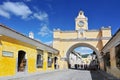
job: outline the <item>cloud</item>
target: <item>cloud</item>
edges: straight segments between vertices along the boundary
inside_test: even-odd
[[[78,49],[85,50],[92,50],[90,48],[86,47],[81,47]]]
[[[31,13],[32,15],[32,12],[27,5],[22,2],[5,2],[1,5],[0,6],[0,12],[3,12],[1,13],[0,14],[2,16],[8,18],[10,18],[10,15],[13,14],[17,16],[21,16],[23,20],[24,19],[27,18]],[[4,13],[6,14],[3,14]]]
[[[0,15],[7,18],[10,18],[10,14],[2,9],[0,7]]]
[[[38,33],[40,35],[43,37],[46,36],[50,36],[48,35],[52,34],[52,31],[48,28],[46,24],[41,24],[42,27]]]
[[[48,22],[48,14],[45,12],[39,11],[38,13],[34,13],[33,16],[39,20],[41,21]]]
[[[43,37],[46,36],[50,36],[51,33],[52,35],[52,31],[48,28],[49,24],[48,26],[49,22],[49,18],[47,17],[49,17],[47,13],[47,12],[39,10],[39,9],[35,7],[35,9],[36,10],[32,11],[31,10],[25,3],[21,2],[13,2],[7,1],[9,2],[2,2],[4,3],[0,5],[0,16],[2,16],[9,19],[9,17],[10,19],[12,15],[19,16],[23,19],[25,19],[29,17],[29,19],[38,19],[40,21],[41,27],[40,31],[37,33]],[[23,0],[27,2],[28,1],[28,2],[32,0],[30,0]],[[37,12],[34,12],[35,11]]]
[[[51,36],[52,32],[48,27],[49,25],[49,21],[48,14],[44,11],[38,11],[38,10],[36,11],[38,12],[33,14],[33,18],[35,18],[39,20],[41,24],[41,28],[39,32],[38,31],[38,35],[42,36],[43,37],[47,36]]]
[[[30,10],[30,9],[25,3],[21,2],[3,2],[2,6],[1,4],[0,7],[0,15],[6,18],[10,18],[11,16],[12,15],[21,16],[22,19],[28,18],[28,16],[32,17],[34,20],[34,18],[39,20],[48,24],[48,14],[44,11],[39,11],[39,10],[38,8],[36,13]],[[24,0],[27,1],[32,1],[30,0]]]

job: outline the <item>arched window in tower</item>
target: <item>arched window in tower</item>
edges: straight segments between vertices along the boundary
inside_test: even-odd
[[[85,13],[82,11],[80,11],[80,15],[83,15]]]

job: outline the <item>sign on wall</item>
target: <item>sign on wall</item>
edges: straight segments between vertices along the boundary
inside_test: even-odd
[[[6,51],[2,51],[2,55],[6,57],[13,57],[13,52]]]

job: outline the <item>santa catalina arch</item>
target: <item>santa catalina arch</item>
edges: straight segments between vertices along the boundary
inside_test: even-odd
[[[53,34],[54,39],[53,43],[53,47],[59,50],[60,52],[60,57],[59,61],[60,65],[59,64],[60,68],[67,68],[68,66],[68,57],[71,51],[76,48],[80,46],[83,46],[88,47],[92,49],[96,52],[100,65],[101,67],[102,63],[100,62],[101,60],[101,53],[100,55],[101,50],[103,47],[108,41],[111,37],[111,29],[110,27],[104,28],[106,27],[101,27],[101,29],[97,30],[89,30],[88,27],[89,27],[88,24],[88,18],[85,16],[83,11],[80,11],[78,14],[78,15],[75,20],[75,30],[71,31],[63,31],[59,29],[54,30],[54,36]]]

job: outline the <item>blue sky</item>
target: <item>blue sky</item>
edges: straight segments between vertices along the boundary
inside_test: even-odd
[[[89,54],[93,53],[93,50],[90,48],[82,46],[83,47],[78,47],[74,49],[75,51],[83,55],[85,54]]]
[[[88,18],[88,25],[89,29],[99,29],[103,26],[111,26],[112,30],[112,34],[114,34],[120,26],[120,0],[1,0],[0,3],[0,23],[1,23],[15,30],[28,36],[28,34],[31,30],[34,34],[35,39],[48,44],[52,42],[53,38],[53,29],[55,29],[59,28],[62,30],[74,30],[75,26],[75,19],[77,16],[79,11],[82,10]]]

